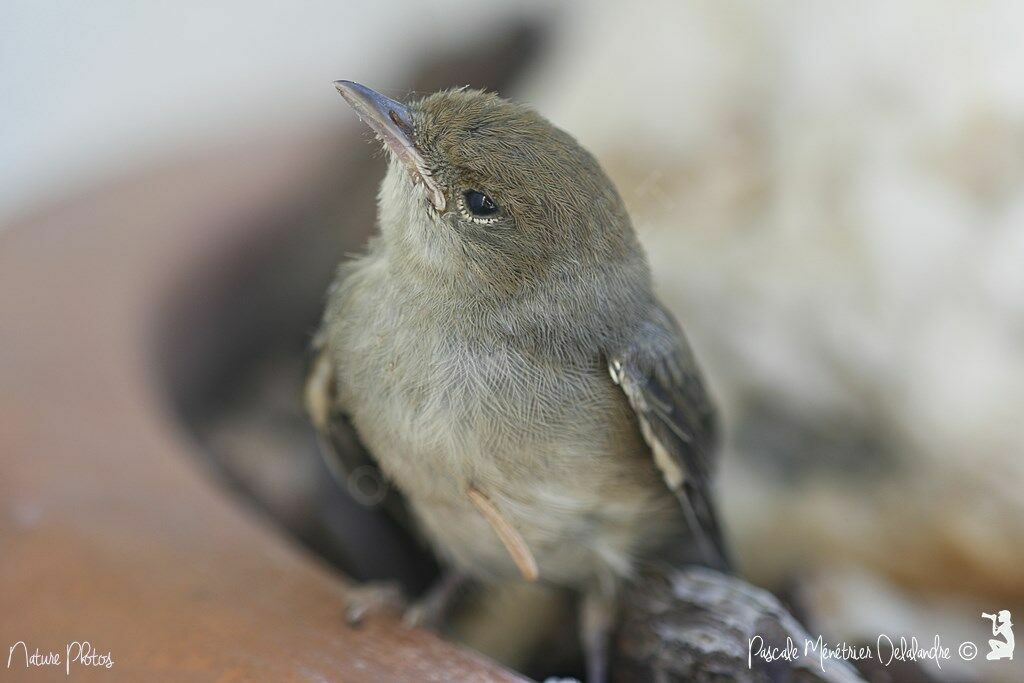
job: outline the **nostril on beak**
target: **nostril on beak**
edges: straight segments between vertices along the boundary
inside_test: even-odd
[[[390,120],[408,135],[412,136],[413,132],[411,121],[407,121],[394,110],[389,110],[388,115]]]

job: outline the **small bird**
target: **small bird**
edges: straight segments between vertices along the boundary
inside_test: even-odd
[[[336,81],[336,89],[382,142],[390,161],[378,195],[378,232],[363,255],[341,265],[330,289],[304,397],[313,422],[328,443],[345,443],[327,456],[337,472],[377,466],[401,497],[389,507],[408,517],[453,577],[469,577],[484,584],[510,580],[542,581],[576,590],[581,594],[581,632],[590,681],[605,679],[608,641],[621,588],[644,563],[693,561],[723,568],[728,562],[711,495],[715,433],[713,410],[693,355],[681,330],[654,295],[649,267],[620,196],[595,159],[571,137],[530,108],[479,90],[452,88],[405,105],[352,81]],[[458,581],[451,578],[424,603],[437,607]]]

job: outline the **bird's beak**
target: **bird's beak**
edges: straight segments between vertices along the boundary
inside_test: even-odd
[[[361,120],[368,124],[375,133],[405,167],[415,183],[422,183],[432,206],[440,213],[445,209],[446,203],[445,195],[431,176],[428,168],[413,139],[413,121],[410,109],[401,103],[386,97],[360,84],[345,80],[338,80],[333,83],[341,95],[355,111]]]

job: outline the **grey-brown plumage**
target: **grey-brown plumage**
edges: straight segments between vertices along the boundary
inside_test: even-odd
[[[391,160],[379,194],[379,233],[363,255],[342,266],[329,293],[306,399],[319,430],[331,436],[343,419],[350,420],[371,458],[400,492],[417,526],[444,563],[483,581],[514,579],[527,573],[468,492],[480,493],[527,547],[540,579],[577,589],[590,597],[589,621],[604,622],[617,587],[643,561],[689,554],[721,566],[725,557],[709,491],[713,450],[712,410],[683,333],[653,296],[648,266],[619,195],[596,161],[572,138],[532,110],[477,90],[445,90],[406,107],[354,83],[338,82],[339,90],[384,143]]]

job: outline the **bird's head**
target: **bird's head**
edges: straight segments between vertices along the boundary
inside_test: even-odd
[[[379,221],[385,241],[417,266],[447,278],[463,278],[479,286],[497,285],[506,290],[553,277],[564,279],[589,266],[643,261],[628,217],[617,191],[593,157],[572,138],[533,110],[483,91],[464,89],[442,91],[405,105],[351,81],[336,81],[338,91],[382,141],[391,161],[379,195]]]

